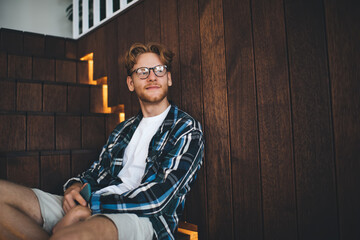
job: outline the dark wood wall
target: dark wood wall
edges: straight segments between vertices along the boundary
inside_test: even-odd
[[[123,55],[133,42],[159,41],[171,48],[176,54],[172,75],[174,84],[169,96],[176,104],[202,122],[206,138],[206,148],[205,161],[196,184],[188,199],[185,219],[198,225],[201,239],[360,239],[360,174],[360,128],[359,124],[360,102],[360,53],[359,49],[360,35],[359,2],[350,0],[311,0],[306,1],[285,0],[144,0],[78,41],[78,57],[94,51],[95,78],[108,76],[110,105],[124,104],[127,118],[137,113],[139,109],[136,97],[127,91]]]
[[[39,188],[54,193],[63,194],[62,186],[68,178],[81,172],[97,159],[102,146],[110,133],[119,121],[119,116],[115,114],[108,114],[103,108],[102,85],[89,85],[88,63],[76,59],[77,51],[77,44],[75,40],[0,28],[0,179],[5,179],[31,187]]]

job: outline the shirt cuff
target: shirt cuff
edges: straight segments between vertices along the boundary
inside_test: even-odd
[[[100,197],[101,195],[99,194],[93,193],[90,201],[91,211],[92,209],[92,214],[96,214],[101,213],[100,208]]]

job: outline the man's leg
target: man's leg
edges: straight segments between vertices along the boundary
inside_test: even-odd
[[[92,240],[92,239],[96,240],[100,239],[113,240],[117,240],[118,236],[117,229],[114,223],[109,219],[105,217],[101,216],[94,216],[85,221],[82,221],[62,229],[58,231],[52,235],[51,240],[66,240],[70,239],[79,240]]]
[[[41,227],[43,222],[40,208],[38,200],[33,191],[29,188],[18,185],[4,180],[0,180],[0,207],[1,211],[0,216],[0,239],[48,239],[48,235]]]

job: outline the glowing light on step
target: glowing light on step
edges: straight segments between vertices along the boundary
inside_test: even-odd
[[[93,80],[94,72],[94,68],[93,53],[90,53],[79,59],[88,62],[88,72],[89,84],[94,85],[102,85],[102,113],[112,113],[117,114],[119,118],[119,122],[121,122],[125,120],[124,106],[123,104],[115,105],[117,106],[108,107],[108,91],[107,76],[102,77],[98,79]]]

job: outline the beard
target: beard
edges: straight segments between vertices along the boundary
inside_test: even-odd
[[[140,101],[144,102],[145,103],[154,104],[159,103],[165,99],[167,97],[168,93],[168,88],[164,88],[161,86],[160,85],[160,89],[158,89],[162,91],[157,91],[154,93],[145,89],[146,90],[142,90],[138,91],[135,89],[136,94]]]

